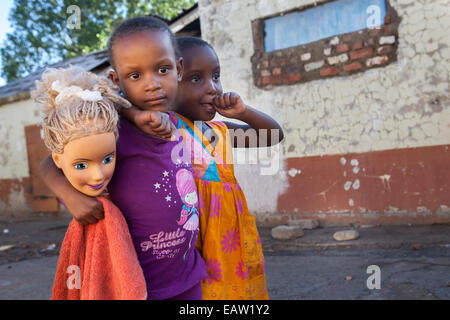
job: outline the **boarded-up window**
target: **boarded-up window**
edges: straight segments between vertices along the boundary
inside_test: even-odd
[[[265,51],[268,52],[272,51],[309,43],[337,35],[349,33],[364,29],[377,27],[383,24],[383,20],[386,13],[386,5],[385,0],[338,0],[301,11],[292,12],[284,15],[266,19],[264,23],[265,33]]]
[[[395,9],[390,5],[389,0],[338,0],[334,1],[320,1],[317,5],[311,4],[284,12],[278,12],[266,17],[262,17],[252,21],[252,26],[254,53],[251,58],[254,83],[257,87],[269,90],[274,86],[297,84],[309,81],[333,77],[343,77],[375,68],[384,67],[397,60],[398,30],[401,20]]]
[[[34,212],[53,212],[55,213],[59,211],[59,203],[56,197],[48,188],[40,178],[38,172],[38,168],[41,161],[47,157],[50,153],[46,147],[42,139],[41,128],[37,125],[25,126],[25,133],[26,139],[28,160],[32,190],[32,207]]]

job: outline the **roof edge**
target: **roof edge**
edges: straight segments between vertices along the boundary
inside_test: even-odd
[[[181,30],[186,26],[194,21],[200,17],[198,6],[197,4],[187,10],[181,15],[171,21],[169,25],[173,33],[176,33]]]
[[[31,98],[30,90],[26,90],[9,96],[8,96],[0,98],[0,107],[4,105],[12,103],[17,102],[24,100],[27,100]]]

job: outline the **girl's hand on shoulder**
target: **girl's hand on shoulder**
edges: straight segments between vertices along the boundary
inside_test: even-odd
[[[134,116],[134,121],[137,127],[147,134],[157,137],[165,139],[170,139],[175,131],[176,129],[170,118],[169,114],[157,111],[145,110],[146,111],[141,111]]]
[[[104,210],[102,205],[96,198],[90,197],[79,193],[68,196],[64,199],[64,203],[71,214],[76,221],[83,225],[94,224],[100,220],[104,218]]]
[[[247,108],[242,99],[237,93],[232,92],[228,92],[217,96],[213,99],[213,103],[217,112],[221,115],[228,118],[240,119],[244,114]]]

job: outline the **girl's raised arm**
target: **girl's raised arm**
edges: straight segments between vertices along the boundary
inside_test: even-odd
[[[232,118],[245,122],[247,124],[239,124],[228,122],[224,122],[230,130],[230,136],[233,146],[238,148],[267,147],[277,144],[283,140],[284,136],[283,131],[279,124],[270,116],[249,106],[244,103],[239,95],[233,92],[229,92],[221,95],[214,100],[217,112],[225,117]]]

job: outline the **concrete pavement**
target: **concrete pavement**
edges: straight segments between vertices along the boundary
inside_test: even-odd
[[[411,248],[358,248],[354,247],[325,250],[309,250],[277,252],[272,252],[265,255],[266,261],[269,294],[271,299],[294,300],[340,300],[344,299],[357,300],[450,300],[450,257],[448,248],[440,247],[434,247],[412,252]],[[367,273],[368,266],[378,265],[380,272],[380,288],[368,287],[367,282],[373,273]]]
[[[335,241],[332,236],[335,231],[349,228],[335,227],[304,230],[304,236],[294,240],[276,240],[271,237],[269,228],[259,228],[266,260],[267,285],[271,299],[443,299],[450,300],[450,225],[426,225],[422,226],[378,226],[367,228],[358,228],[360,239],[342,242]],[[4,245],[15,245],[12,249],[0,253],[0,299],[22,300],[35,299],[49,299],[57,260],[57,255],[70,218],[66,217],[47,218],[15,223],[0,222],[0,247]],[[374,264],[380,268],[380,289],[369,289],[367,285],[368,278],[376,273],[367,273],[367,268]]]
[[[47,300],[51,298],[51,291],[53,283],[54,274],[56,269],[57,259],[57,255],[45,257],[36,258],[0,265],[0,300]]]
[[[338,242],[333,239],[333,234],[339,230],[346,230],[352,228],[335,227],[304,230],[304,236],[293,240],[275,240],[270,235],[270,228],[259,228],[265,254],[267,279],[270,298],[288,300],[310,299],[319,300],[325,299],[336,300],[344,299],[357,300],[421,300],[450,299],[450,225],[419,225],[415,226],[401,225],[399,226],[377,226],[358,228],[360,236],[357,240]],[[379,289],[373,287],[373,277],[375,273],[369,266],[378,266],[380,276]]]

